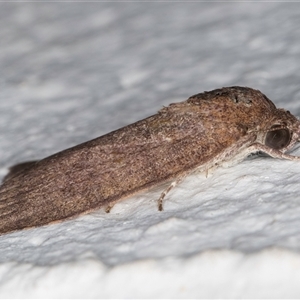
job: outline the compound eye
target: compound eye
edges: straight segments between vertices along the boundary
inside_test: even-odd
[[[265,141],[265,145],[271,148],[278,150],[285,148],[290,142],[291,140],[291,132],[287,129],[280,129],[276,130],[270,131],[266,134]]]

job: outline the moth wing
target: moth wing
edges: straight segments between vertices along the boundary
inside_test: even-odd
[[[222,132],[226,135],[226,128],[216,120],[210,120],[211,130],[215,130],[215,138],[213,132],[207,132],[207,128],[203,125],[206,120],[199,112],[188,111],[183,114],[177,113],[161,113],[135,123],[96,139],[63,151],[35,163],[24,165],[23,171],[17,168],[13,169],[15,175],[8,177],[0,188],[0,233],[31,227],[44,225],[56,221],[68,218],[100,208],[134,193],[163,181],[176,177],[182,173],[204,164],[220,154],[227,146],[222,139]],[[239,129],[231,128],[232,143],[240,139],[242,134]]]
[[[29,169],[38,161],[27,161],[29,162],[25,162],[17,164],[9,168],[9,171],[3,179],[3,183],[4,182],[8,180],[13,177],[22,172],[27,172],[25,171]]]

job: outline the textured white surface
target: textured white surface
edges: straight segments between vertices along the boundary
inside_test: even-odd
[[[300,115],[299,63],[300,3],[1,3],[0,8],[0,157],[1,177],[7,172],[7,167],[19,162],[40,158],[100,135],[150,115],[168,103],[184,100],[195,93],[220,87],[234,85],[249,86],[261,90],[280,107],[288,109],[296,115]],[[221,168],[208,175],[198,174],[189,177],[167,195],[164,212],[157,212],[156,203],[162,188],[140,194],[116,205],[109,215],[101,211],[68,222],[7,235],[0,237],[0,297],[201,297],[299,297],[300,263],[300,230],[299,165],[294,162],[275,160],[267,157],[250,158],[229,170]]]

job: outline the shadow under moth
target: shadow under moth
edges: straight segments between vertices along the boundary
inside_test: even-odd
[[[143,190],[166,181],[172,182],[158,200],[158,209],[163,210],[163,200],[168,191],[187,175],[195,171],[203,172],[220,165],[231,165],[241,161],[249,155],[261,151],[275,158],[300,161],[300,158],[286,154],[300,138],[300,121],[288,111],[278,108],[260,91],[245,87],[227,87],[194,95],[185,101],[171,104],[154,115],[92,140],[60,152],[39,161],[20,164],[12,168],[0,188],[0,234],[32,227],[40,226],[73,217],[96,210],[103,207],[108,212],[116,202]]]

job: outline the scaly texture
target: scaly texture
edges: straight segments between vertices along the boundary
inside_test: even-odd
[[[300,122],[287,111],[277,108],[267,97],[257,90],[241,87],[231,87],[198,94],[183,102],[172,104],[160,110],[157,114],[93,140],[55,154],[35,163],[24,164],[22,168],[15,168],[0,188],[0,233],[4,233],[35,226],[39,226],[65,219],[103,207],[107,207],[127,196],[167,180],[176,178],[196,169],[204,170],[225,163],[236,163],[250,153],[262,150],[274,157],[293,159],[299,159],[283,154],[299,140]]]

